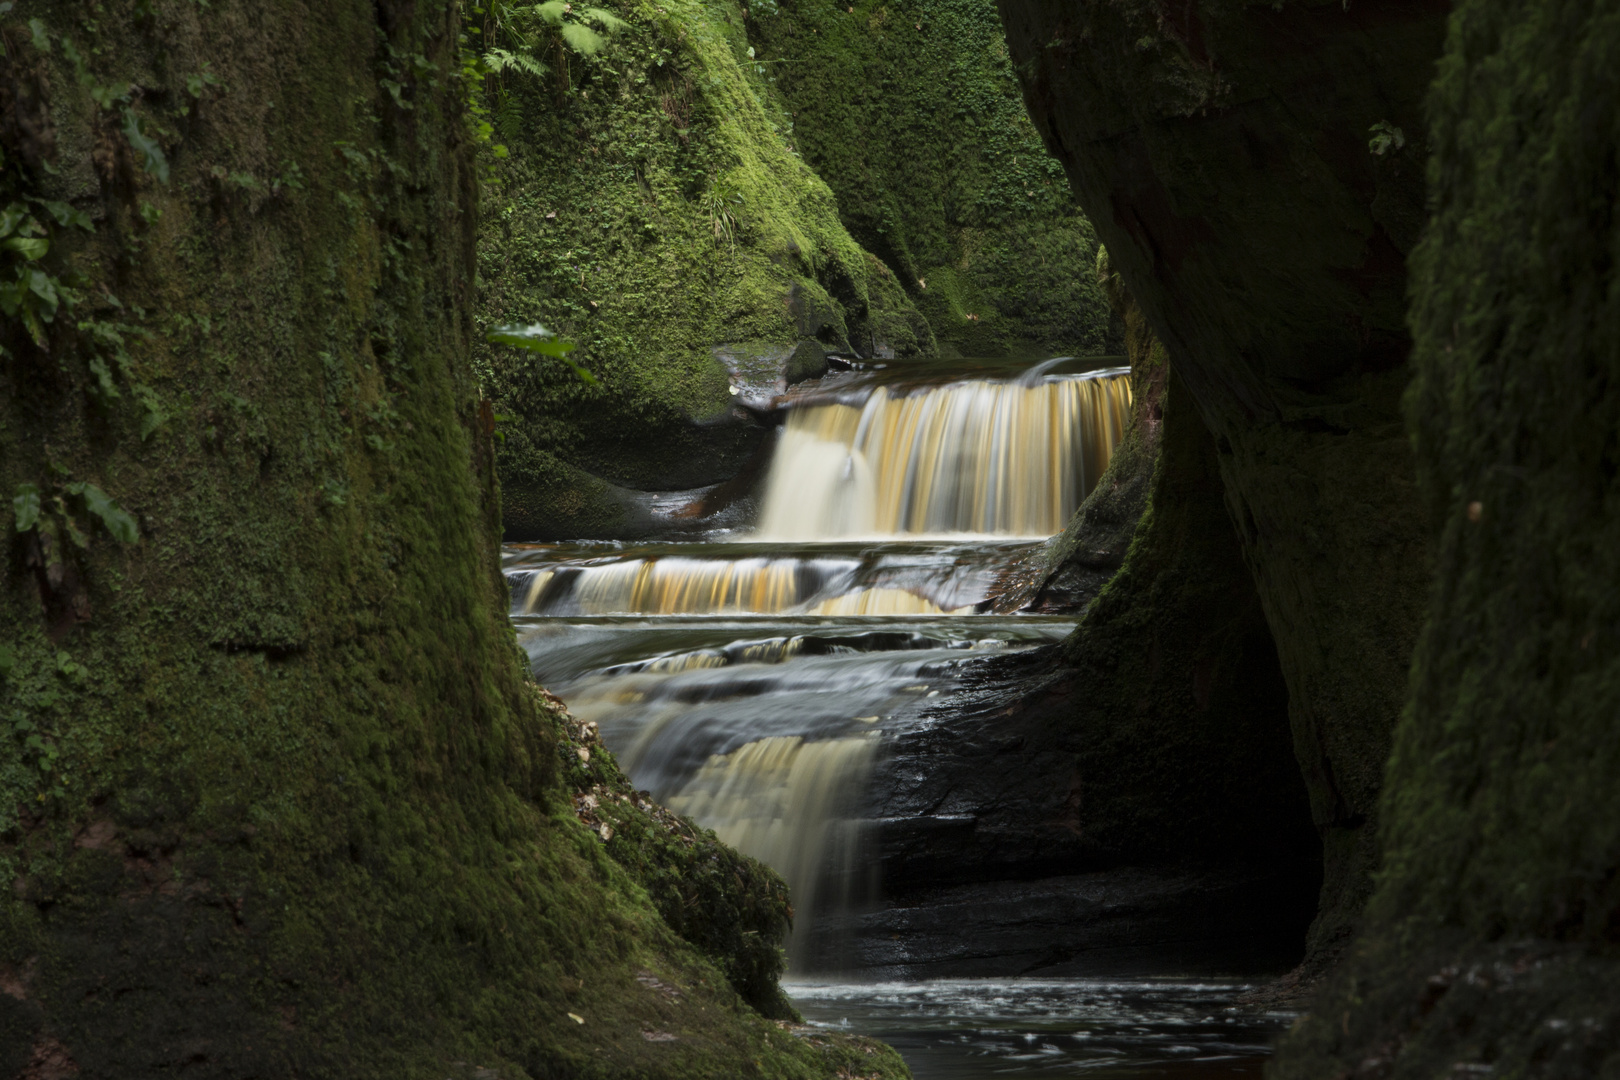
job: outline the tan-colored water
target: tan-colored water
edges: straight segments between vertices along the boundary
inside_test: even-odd
[[[728,754],[713,756],[667,803],[673,810],[709,825],[723,841],[775,868],[788,883],[796,912],[796,926],[810,927],[817,912],[845,907],[862,878],[861,829],[849,816],[869,772],[880,733],[876,729],[865,736],[808,741],[798,736],[771,736],[744,745]],[[800,942],[789,939],[790,962],[797,961]]]
[[[828,964],[825,940],[817,953],[808,938],[819,917],[845,910],[871,877],[873,863],[861,849],[865,790],[885,727],[907,722],[921,700],[951,689],[964,652],[1047,641],[1047,631],[1022,619],[993,624],[1007,564],[1032,545],[1006,540],[1056,534],[1101,475],[1124,428],[1130,404],[1129,378],[1116,372],[1054,378],[1037,369],[1024,378],[871,389],[862,404],[810,403],[790,411],[770,469],[758,533],[729,543],[631,546],[549,545],[511,559],[516,611],[530,618],[535,665],[581,719],[596,721],[626,769],[674,809],[714,829],[723,840],[777,869],[790,885],[798,918],[789,950],[795,970]],[[936,630],[944,615],[974,615],[954,630]],[[711,620],[739,616],[735,630]],[[916,629],[899,628],[908,615],[920,619]]]
[[[769,472],[758,535],[775,541],[937,534],[1048,536],[1059,531],[1105,469],[1127,421],[1131,398],[1129,375],[1112,373],[1099,377],[1061,377],[1032,381],[976,381],[912,389],[876,388],[862,405],[816,404],[791,410]]]

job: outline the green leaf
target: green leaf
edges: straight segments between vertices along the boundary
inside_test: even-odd
[[[46,322],[53,322],[60,299],[55,280],[40,270],[32,269],[28,271],[28,283],[30,291],[40,299],[40,314]]]
[[[72,543],[81,550],[88,548],[90,539],[80,527],[76,519],[70,515],[64,514],[62,519]]]
[[[568,6],[563,0],[548,0],[548,2],[537,5],[531,10],[545,21],[554,26],[562,26],[564,13]]]
[[[101,108],[110,111],[114,105],[128,100],[131,88],[130,83],[116,83],[105,86],[95,85],[90,87],[90,94]]]
[[[135,396],[141,403],[144,410],[139,429],[140,438],[144,442],[165,423],[171,418],[162,408],[161,400],[155,391],[147,385],[137,383],[132,388]]]
[[[16,665],[16,653],[8,646],[0,643],[0,680],[7,678]]]
[[[493,49],[483,55],[482,62],[488,71],[493,74],[508,70],[519,70],[535,76],[543,76],[548,72],[546,66],[527,54],[517,53],[504,49]]]
[[[168,185],[170,174],[169,165],[159,143],[143,131],[139,119],[132,110],[126,107],[124,111],[125,122],[122,131],[134,149],[142,155],[145,168],[163,184]]]
[[[23,305],[19,307],[18,312],[34,344],[43,350],[48,349],[49,340],[43,325],[32,306]]]
[[[68,486],[83,489],[74,494],[81,494],[86,510],[98,519],[113,537],[123,543],[136,543],[139,538],[137,525],[134,518],[94,484],[82,483]]]
[[[92,388],[101,398],[106,403],[122,397],[117,388],[111,371],[103,358],[93,353],[88,363],[89,370],[95,378]]]
[[[582,381],[590,385],[597,385],[598,381],[589,371],[567,357],[567,353],[577,347],[575,343],[559,338],[540,324],[532,324],[527,326],[515,325],[500,326],[491,331],[486,338],[489,342],[508,345],[553,358],[560,359],[571,368]]]
[[[574,343],[564,340],[540,324],[522,325],[511,324],[497,327],[487,335],[487,340],[492,343],[508,345],[549,356],[561,358],[576,347]]]
[[[600,8],[590,7],[581,10],[580,15],[583,20],[594,22],[605,30],[611,31],[628,27],[628,23],[611,12]]]
[[[31,32],[33,45],[42,52],[48,53],[52,52],[49,36],[43,23],[39,18],[29,19],[28,25]]]
[[[47,239],[13,237],[0,243],[0,249],[16,252],[29,261],[38,260],[48,253],[50,245]]]
[[[40,516],[41,504],[39,489],[35,484],[25,484],[19,485],[13,504],[16,521],[16,532],[23,533],[36,528]]]
[[[29,217],[26,207],[21,203],[13,203],[0,213],[0,237],[6,237],[17,231],[25,220]]]
[[[576,52],[585,56],[591,56],[598,52],[605,43],[605,38],[580,23],[568,22],[560,26],[560,33],[566,43]]]
[[[40,199],[33,199],[33,201],[42,208],[62,227],[76,227],[87,232],[94,232],[94,226],[90,216],[66,203]]]

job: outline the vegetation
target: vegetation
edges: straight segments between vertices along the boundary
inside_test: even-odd
[[[785,100],[790,141],[836,194],[842,219],[852,236],[891,267],[947,354],[973,356],[1120,355],[1124,346],[1106,300],[1089,271],[1098,252],[1095,231],[1074,201],[1061,163],[1046,150],[1024,107],[996,6],[974,0],[757,0],[746,9],[755,68]]]
[[[1089,274],[1096,243],[1023,113],[992,9],[938,3],[936,34],[904,68],[909,78],[882,85],[900,127],[846,75],[874,47],[892,59],[915,44],[910,36],[799,33],[816,10],[745,8],[730,0],[611,4],[612,26],[586,55],[565,48],[542,28],[528,52],[546,72],[503,59],[481,60],[498,191],[487,203],[481,244],[480,313],[486,324],[541,322],[580,342],[579,360],[601,380],[591,387],[496,352],[479,356],[479,373],[502,414],[515,417],[499,453],[509,536],[623,536],[637,529],[634,491],[692,488],[733,478],[749,464],[764,435],[728,393],[734,382],[767,396],[796,348],[909,357],[950,349],[989,354],[1117,350],[1106,305]],[[889,170],[852,189],[841,163],[867,155],[880,146]],[[909,248],[870,227],[870,214],[904,205]],[[795,95],[801,90],[823,110],[807,117]]]
[[[1616,433],[1620,431],[1620,342],[1616,338],[1615,152],[1620,145],[1620,20],[1602,4],[1472,0],[1457,6],[1428,103],[1433,216],[1411,265],[1415,379],[1407,400],[1433,546],[1435,578],[1384,792],[1383,866],[1362,942],[1317,1006],[1284,1046],[1279,1076],[1315,1077],[1375,1060],[1381,1075],[1604,1076],[1620,1063],[1616,928],[1620,923],[1620,796],[1611,780],[1620,761],[1614,721],[1620,702]]]
[[[886,268],[854,243],[839,222],[831,192],[794,154],[781,105],[748,59],[742,16],[734,2],[677,1],[613,5],[614,27],[588,55],[570,52],[541,75],[527,68],[506,67],[487,81],[494,135],[509,154],[492,165],[497,183],[487,194],[480,245],[479,311],[486,324],[541,322],[579,343],[578,359],[599,381],[588,386],[549,365],[537,366],[498,352],[479,353],[479,375],[502,413],[515,417],[500,453],[508,528],[514,535],[611,536],[627,527],[614,485],[643,490],[692,488],[730,478],[750,460],[765,432],[735,406],[729,387],[739,371],[773,382],[781,360],[803,341],[834,352],[880,344],[906,356],[934,350],[932,334]]]
[[[0,255],[9,313],[0,324],[0,476],[8,554],[0,576],[0,1004],[0,1074],[109,1076],[192,1067],[219,1076],[818,1076],[904,1072],[889,1050],[782,1028],[743,1002],[728,974],[770,1009],[771,942],[732,952],[692,916],[679,936],[643,885],[576,816],[558,762],[561,718],[536,694],[512,640],[499,564],[493,416],[468,369],[478,194],[455,5],[341,2],[311,21],[301,10],[234,0],[36,0],[24,11],[0,6],[0,201],[8,231]],[[745,907],[742,888],[702,878],[694,904]],[[771,875],[739,859],[732,865],[768,895]],[[690,865],[672,857],[659,865],[666,883]]]

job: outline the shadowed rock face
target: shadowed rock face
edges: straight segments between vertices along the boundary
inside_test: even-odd
[[[1428,103],[1432,219],[1411,264],[1415,378],[1409,405],[1423,491],[1433,525],[1434,584],[1412,670],[1412,692],[1389,762],[1380,884],[1366,911],[1364,935],[1305,1023],[1287,1036],[1272,1075],[1279,1078],[1461,1076],[1606,1078],[1620,1073],[1620,732],[1620,232],[1616,228],[1620,162],[1620,13],[1606,3],[1468,0],[1458,4]]]
[[[1217,441],[1221,478],[1289,688],[1292,732],[1326,855],[1322,905],[1312,939],[1313,956],[1324,959],[1347,936],[1366,897],[1375,853],[1375,808],[1426,590],[1425,533],[1398,402],[1408,380],[1404,263],[1424,220],[1421,103],[1442,43],[1446,3],[1333,2],[1238,5],[1120,1],[1081,5],[1002,0],[1000,6],[1031,111],[1132,295],[1140,304]]]

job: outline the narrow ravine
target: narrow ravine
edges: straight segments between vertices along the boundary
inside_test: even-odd
[[[763,488],[756,527],[679,540],[508,545],[505,560],[519,635],[537,678],[599,732],[639,788],[776,869],[791,885],[796,921],[788,943],[790,988],[810,1021],[884,1035],[906,1051],[918,1076],[976,1076],[993,1066],[1089,1067],[1111,1064],[1227,1072],[1251,1067],[1265,1051],[1266,1023],[1223,1013],[1242,988],[1230,982],[1082,985],[1024,980],[876,983],[864,981],[859,916],[883,896],[868,786],[887,746],[955,694],[976,658],[1054,644],[1072,631],[1078,614],[1027,614],[1028,567],[1101,477],[1130,413],[1129,372],[1054,360],[998,379],[929,370],[907,379],[884,371],[835,374],[776,402],[786,415]],[[1100,994],[1115,1006],[1100,1011],[1085,1003]]]

